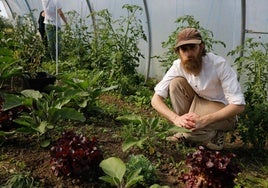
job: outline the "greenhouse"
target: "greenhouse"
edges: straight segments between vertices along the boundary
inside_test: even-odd
[[[0,107],[0,187],[149,187],[153,188],[168,187],[268,187],[268,26],[268,3],[264,0],[226,0],[222,1],[208,0],[197,1],[193,0],[44,0],[0,0]]]

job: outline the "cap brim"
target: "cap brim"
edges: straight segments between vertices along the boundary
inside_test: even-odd
[[[187,41],[182,41],[175,45],[177,46],[174,47],[178,48],[177,47],[188,44],[201,44],[202,41],[200,40],[185,40]]]

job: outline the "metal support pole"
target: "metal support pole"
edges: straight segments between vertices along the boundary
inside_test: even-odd
[[[268,34],[268,32],[258,31],[250,30],[246,29],[245,31],[246,33],[257,34]]]
[[[4,0],[3,2],[6,12],[9,18],[9,16],[11,16],[13,20],[15,18],[15,14],[13,12],[9,3],[9,2],[6,1],[8,0]],[[7,8],[8,6],[8,10]]]
[[[96,21],[95,17],[94,10],[89,0],[86,0],[88,7],[90,12],[93,25],[94,31],[94,33],[97,40],[97,30]]]
[[[241,52],[240,50],[240,55],[238,56],[243,57],[244,54],[243,51],[245,39],[246,27],[246,0],[241,0],[241,35],[240,44],[242,48]],[[242,66],[242,62],[241,61],[238,65],[238,80],[240,80],[240,76],[241,72],[240,71]]]
[[[246,0],[241,0],[241,36],[240,43],[243,48],[244,46],[245,39],[246,25]],[[243,51],[240,52],[240,57],[244,56],[243,55]]]
[[[58,22],[61,20],[58,20],[58,8],[56,4],[56,75],[58,75],[58,50],[59,52],[58,45],[59,45],[58,42],[59,44],[58,37]]]
[[[151,28],[150,17],[147,4],[146,0],[143,0],[144,5],[145,9],[145,11],[147,19],[148,35],[148,57],[147,70],[145,78],[145,82],[147,82],[149,77],[150,72],[151,58],[151,49],[152,45],[151,34]]]

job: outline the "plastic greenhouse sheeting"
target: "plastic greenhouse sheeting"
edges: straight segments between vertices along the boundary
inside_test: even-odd
[[[162,54],[166,49],[162,48],[161,43],[167,41],[168,37],[176,28],[175,20],[181,16],[192,15],[195,19],[199,21],[201,26],[212,31],[216,40],[222,41],[226,44],[226,48],[219,46],[214,47],[216,53],[226,57],[232,63],[231,57],[227,57],[227,53],[232,50],[237,46],[241,44],[241,36],[244,31],[246,38],[251,37],[266,43],[268,37],[267,33],[268,27],[268,0],[226,0],[222,1],[208,0],[196,1],[198,0],[122,0],[60,0],[63,5],[63,12],[75,10],[84,18],[89,15],[92,10],[97,11],[104,9],[108,9],[115,19],[119,16],[124,16],[124,12],[121,7],[125,4],[133,4],[141,6],[144,11],[140,18],[143,22],[144,29],[149,41],[140,43],[140,46],[145,57],[141,62],[138,71],[150,77],[161,78],[164,73],[159,62],[155,59],[148,58]],[[37,21],[39,13],[42,9],[41,0],[0,0],[4,4],[8,17],[12,19],[19,15],[29,14],[33,10],[33,18]],[[245,17],[242,13],[242,2],[245,2]],[[245,19],[245,31],[243,29],[242,20]]]

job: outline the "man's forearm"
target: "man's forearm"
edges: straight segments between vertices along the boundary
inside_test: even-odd
[[[229,104],[220,110],[216,112],[206,115],[202,117],[201,117],[205,123],[206,124],[214,123],[215,122],[230,118],[236,116],[238,114],[242,113],[244,109],[244,105],[239,105]]]
[[[178,118],[178,115],[174,112],[168,108],[168,107],[163,100],[164,99],[160,96],[156,94],[154,94],[153,99],[152,97],[151,103],[154,109],[155,109],[164,117],[172,122],[174,121],[177,116]]]

